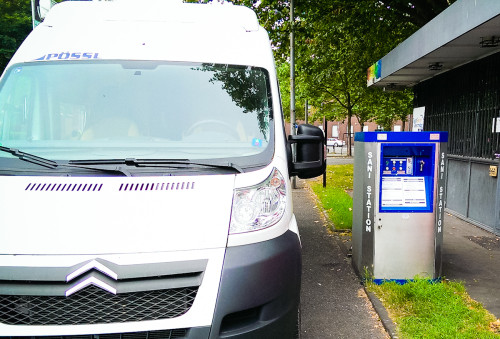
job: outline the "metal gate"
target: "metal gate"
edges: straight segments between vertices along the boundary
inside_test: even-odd
[[[449,136],[448,145],[448,161],[447,196],[446,207],[449,212],[490,231],[500,235],[500,185],[498,179],[488,175],[489,166],[499,166],[500,138],[500,52],[485,58],[468,64],[425,81],[414,87],[414,107],[425,107],[424,131],[447,131]]]
[[[495,119],[500,117],[499,107],[500,103],[500,52],[491,56],[464,66],[423,82],[414,88],[415,92],[414,107],[425,106],[425,118],[424,131],[447,131],[449,135],[448,152],[455,155],[478,158],[495,159],[495,154],[500,153],[499,135],[496,131],[500,130],[500,119]]]

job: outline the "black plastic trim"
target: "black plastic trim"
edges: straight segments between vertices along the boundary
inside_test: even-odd
[[[210,338],[293,338],[297,320],[297,315],[300,298],[301,268],[301,250],[298,235],[288,230],[284,235],[272,240],[249,245],[228,248],[225,257],[219,292]]]
[[[170,338],[173,339],[193,339],[208,338],[209,332],[209,327],[195,327],[197,328],[184,329],[162,330],[139,332],[115,333],[75,335],[40,336],[0,336],[0,339],[46,339],[50,338],[65,339],[93,339],[97,338],[104,339],[166,339]]]

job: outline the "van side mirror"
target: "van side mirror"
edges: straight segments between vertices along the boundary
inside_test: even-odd
[[[51,1],[52,0],[33,0],[32,3],[33,19],[38,23],[42,22],[53,5]]]
[[[319,128],[315,126],[306,124],[298,125],[297,135],[290,135],[288,138],[289,145],[296,144],[296,159],[291,161],[290,170],[290,176],[296,175],[302,179],[312,178],[324,174],[326,167],[326,154],[323,131]]]

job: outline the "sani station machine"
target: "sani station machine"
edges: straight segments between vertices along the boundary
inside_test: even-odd
[[[352,238],[352,254],[354,267],[362,277],[371,278],[377,283],[387,280],[405,281],[416,277],[434,279],[440,278],[441,272],[441,250],[443,239],[443,224],[445,201],[446,149],[448,136],[446,132],[361,132],[355,134],[354,189]]]

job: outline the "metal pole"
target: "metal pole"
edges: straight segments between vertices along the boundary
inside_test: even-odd
[[[327,136],[327,123],[325,115],[323,118],[323,128],[325,136],[325,142],[326,144]],[[323,187],[326,187],[326,169],[325,172],[323,174]]]
[[[290,36],[290,108],[291,136],[296,134],[295,126],[296,122],[295,113],[295,74],[294,70],[295,66],[294,53],[294,1],[292,0],[290,2],[290,23],[291,27]],[[292,188],[296,188],[296,178],[294,175],[292,178]],[[296,148],[292,147],[292,155],[295,159],[295,149]]]
[[[305,102],[305,124],[308,124],[308,99],[306,99]]]
[[[31,0],[31,4],[32,16],[32,24],[33,30],[36,26],[35,21],[35,1],[33,0]]]

